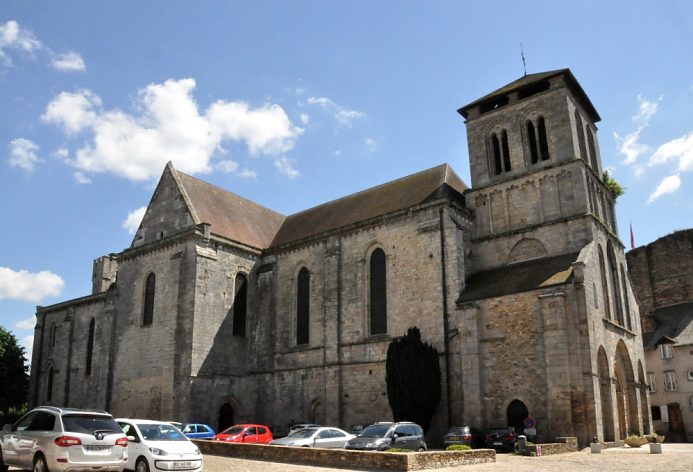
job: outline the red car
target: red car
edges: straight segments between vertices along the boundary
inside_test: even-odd
[[[235,425],[215,435],[212,441],[219,441],[239,443],[253,443],[266,444],[274,439],[269,427],[265,425],[249,424],[238,424],[240,425]]]

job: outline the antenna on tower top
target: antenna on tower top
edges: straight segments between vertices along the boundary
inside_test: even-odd
[[[525,57],[524,55],[522,43],[520,43],[521,49],[521,58],[523,63],[524,75],[525,76],[527,75]]]

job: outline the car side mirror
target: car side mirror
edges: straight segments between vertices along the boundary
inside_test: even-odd
[[[127,436],[128,441],[131,442],[139,442],[135,436],[129,435],[131,436]]]
[[[11,432],[12,430],[12,424],[5,424],[2,429],[2,432]]]

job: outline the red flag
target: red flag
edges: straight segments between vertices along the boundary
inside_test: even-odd
[[[632,223],[630,223],[630,239],[631,249],[634,249],[635,247],[634,235],[633,232]]]

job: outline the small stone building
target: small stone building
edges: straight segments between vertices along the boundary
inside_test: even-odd
[[[566,69],[525,76],[457,110],[466,119],[472,187],[468,188],[447,163],[289,216],[285,216],[166,166],[131,247],[95,260],[92,295],[38,309],[29,403],[104,408],[117,415],[208,422],[218,429],[240,421],[264,422],[279,428],[300,420],[345,427],[391,418],[385,383],[385,359],[389,341],[415,325],[440,354],[443,397],[427,437],[435,442],[449,425],[468,424],[482,429],[509,424],[522,429],[525,418],[535,418],[538,440],[574,435],[584,444],[596,436],[606,441],[624,437],[630,431],[650,432],[651,427],[638,308],[625,269],[624,248],[617,235],[613,196],[602,179],[596,126],[600,116],[570,71]]]

